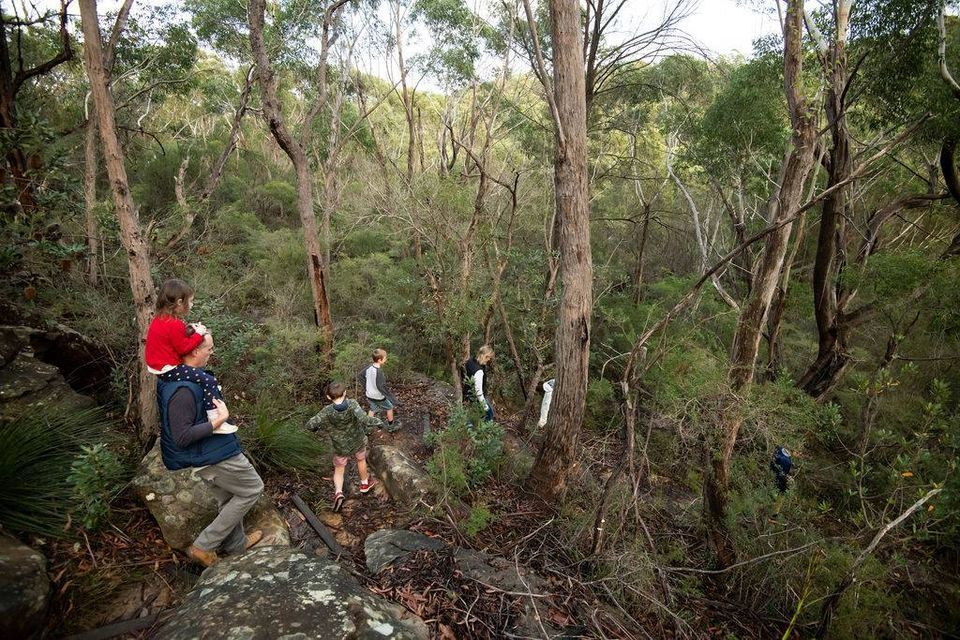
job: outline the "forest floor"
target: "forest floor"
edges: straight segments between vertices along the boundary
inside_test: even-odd
[[[360,496],[355,465],[350,464],[346,481],[348,498],[340,514],[331,512],[332,468],[312,474],[263,474],[267,491],[289,525],[292,545],[309,553],[327,555],[326,547],[290,500],[298,494],[330,530],[348,555],[339,561],[373,591],[395,601],[421,616],[437,638],[496,638],[507,617],[516,614],[517,598],[464,580],[442,557],[426,558],[419,555],[395,565],[373,578],[365,567],[363,543],[368,534],[383,528],[401,528],[417,531],[457,546],[472,548],[528,566],[544,577],[554,595],[539,614],[568,637],[675,637],[676,624],[667,617],[650,614],[623,616],[611,595],[621,587],[612,579],[591,580],[591,569],[569,547],[569,524],[516,483],[495,479],[471,499],[491,506],[495,516],[480,534],[471,538],[461,530],[469,509],[455,500],[441,500],[429,514],[424,508],[411,509],[387,498],[382,486],[371,494]],[[158,525],[145,508],[128,491],[115,502],[113,523],[77,543],[53,542],[45,544],[55,591],[48,633],[50,637],[94,638],[84,633],[125,620],[143,619],[145,627],[114,637],[147,638],[193,587],[201,571],[165,543]],[[401,403],[397,414],[403,425],[395,434],[377,430],[370,442],[394,445],[423,465],[432,453],[423,432],[446,426],[450,402],[425,378],[413,383],[392,385]],[[718,602],[701,601],[696,621],[687,619],[686,637],[724,637],[731,631],[741,638],[765,637],[770,627]],[[613,449],[610,442],[586,438],[587,466],[600,468],[610,463]],[[500,416],[508,446],[532,446],[519,416]]]

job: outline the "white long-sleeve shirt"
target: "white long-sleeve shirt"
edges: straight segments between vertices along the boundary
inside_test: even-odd
[[[474,374],[473,379],[474,387],[477,399],[484,404],[486,401],[483,392],[483,385],[484,373],[483,369],[480,369]]]

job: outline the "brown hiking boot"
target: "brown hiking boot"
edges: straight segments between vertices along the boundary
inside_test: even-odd
[[[259,543],[263,538],[263,531],[258,529],[247,535],[244,550],[248,550],[252,547]]]
[[[191,545],[187,551],[188,557],[205,567],[211,567],[218,563],[219,559],[215,551],[207,551],[193,545]]]

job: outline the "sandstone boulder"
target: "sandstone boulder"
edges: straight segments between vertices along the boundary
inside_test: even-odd
[[[216,516],[218,511],[216,499],[209,487],[192,468],[171,472],[163,465],[158,442],[145,457],[133,481],[134,490],[159,524],[165,540],[173,548],[185,550],[196,537]],[[265,537],[264,544],[290,546],[290,535],[286,522],[265,493],[244,520],[246,530],[262,529]]]
[[[30,329],[19,327],[0,327],[0,422],[9,421],[26,414],[46,411],[53,407],[64,409],[86,409],[95,406],[94,399],[78,393],[69,386],[58,368],[37,358],[30,344]]]
[[[390,529],[381,529],[367,536],[364,542],[364,550],[367,568],[372,573],[376,574],[395,560],[422,549],[437,551],[447,546],[444,542],[434,539],[422,534],[406,530]]]
[[[370,448],[369,460],[375,475],[381,479],[385,485],[388,492],[393,499],[404,504],[412,505],[421,500],[428,500],[435,490],[432,480],[423,468],[409,456],[397,447],[377,444]]]
[[[277,638],[329,640],[352,639],[371,640],[400,639],[426,639],[429,633],[423,621],[403,608],[367,591],[351,575],[335,562],[307,555],[296,550],[273,547],[258,547],[242,555],[224,560],[206,571],[181,606],[155,637],[161,640],[209,639],[264,640]]]

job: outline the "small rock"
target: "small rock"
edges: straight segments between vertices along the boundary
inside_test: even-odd
[[[332,528],[337,529],[341,527],[343,523],[343,517],[341,514],[328,511],[323,511],[318,514],[318,519],[325,525]]]
[[[360,540],[357,536],[344,529],[341,529],[336,531],[334,537],[341,546],[347,548],[351,548],[360,543]]]
[[[382,529],[368,535],[364,543],[364,549],[367,567],[371,573],[378,573],[396,560],[422,549],[437,551],[448,546],[443,541],[437,540],[416,532],[396,529]]]

